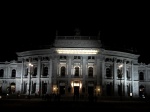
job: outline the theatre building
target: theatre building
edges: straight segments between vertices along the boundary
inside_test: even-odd
[[[0,62],[0,94],[15,94],[19,93],[23,95],[36,95],[53,94],[51,93],[59,94],[65,96],[80,96],[82,95],[87,96],[91,96],[95,95],[100,97],[107,96],[117,97],[121,96],[126,97],[138,97],[144,95],[150,96],[150,65],[146,65],[142,63],[138,63],[138,59],[140,55],[127,52],[118,51],[107,49],[104,47],[102,47],[101,41],[99,36],[82,36],[78,35],[72,36],[56,36],[53,44],[51,47],[42,49],[18,52],[17,53],[17,60],[12,61],[8,62]]]

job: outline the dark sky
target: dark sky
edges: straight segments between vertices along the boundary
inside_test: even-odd
[[[15,52],[22,51],[26,49],[31,49],[39,45],[48,45],[53,42],[57,29],[59,35],[74,35],[73,29],[77,28],[81,29],[81,35],[97,35],[98,31],[101,30],[101,37],[102,43],[106,44],[120,47],[121,46],[125,46],[128,48],[133,48],[137,50],[140,55],[139,61],[147,64],[150,63],[150,54],[148,53],[149,49],[149,43],[148,38],[150,37],[149,30],[150,23],[149,21],[150,19],[148,10],[146,8],[136,8],[138,7],[133,8],[125,7],[121,9],[114,8],[110,9],[105,8],[101,10],[99,7],[84,8],[82,7],[74,9],[70,7],[64,8],[63,10],[61,6],[59,9],[55,8],[51,9],[47,8],[42,9],[30,8],[27,7],[21,8],[21,5],[20,8],[7,9],[7,8],[3,9],[1,19],[1,32],[0,51],[1,49],[0,61],[9,61],[17,58]]]

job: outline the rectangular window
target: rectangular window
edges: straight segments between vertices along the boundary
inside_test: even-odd
[[[60,59],[66,59],[66,56],[60,56]]]
[[[81,59],[81,56],[74,56],[74,59]]]
[[[95,56],[88,56],[88,59],[90,59],[94,60],[95,58]]]

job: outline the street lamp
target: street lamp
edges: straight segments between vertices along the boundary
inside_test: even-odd
[[[119,66],[119,71],[120,69],[119,73],[120,77],[119,75],[120,79],[120,100],[122,100],[122,86],[121,82],[122,78],[122,70],[123,64],[122,64],[120,65]]]
[[[30,100],[30,96],[31,86],[31,67],[33,67],[33,64],[29,63],[29,92],[28,96]]]

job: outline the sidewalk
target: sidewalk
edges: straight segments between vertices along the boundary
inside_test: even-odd
[[[12,97],[3,97],[2,95],[2,98],[0,100],[15,100],[30,101],[42,101],[57,102],[97,102],[112,103],[136,103],[134,102],[139,103],[150,103],[149,100],[145,99],[135,98],[129,99],[131,98],[121,98],[121,99],[117,97],[118,98],[113,97],[109,98],[110,97],[101,97],[89,99],[88,97],[80,98],[76,98],[69,96],[71,97],[61,96],[60,98],[56,97],[58,98],[52,97],[53,98],[47,97],[48,98],[44,97],[43,98],[41,97],[34,97],[32,96],[29,98],[25,96],[15,97],[10,96]]]

